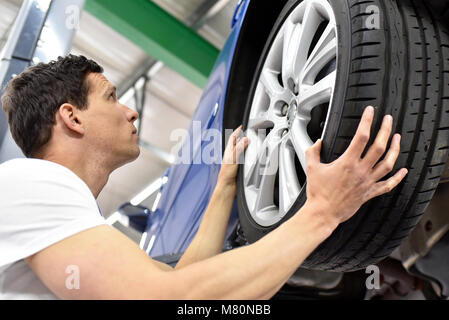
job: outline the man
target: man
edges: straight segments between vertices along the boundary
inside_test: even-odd
[[[221,254],[226,228],[236,190],[237,158],[250,142],[246,138],[238,139],[241,129],[236,130],[227,146],[217,184],[197,235],[175,269],[152,259],[134,243],[112,227],[105,224],[95,201],[113,170],[139,157],[138,141],[133,123],[138,117],[137,113],[118,102],[114,87],[102,74],[102,68],[87,58],[69,55],[49,64],[40,64],[27,70],[12,81],[2,98],[3,107],[8,116],[11,132],[16,142],[29,159],[12,160],[0,165],[0,294],[0,298],[19,299],[61,298],[66,299],[266,299],[272,297],[314,249],[331,234],[340,223],[347,220],[368,200],[392,190],[406,176],[406,169],[402,169],[386,181],[379,181],[392,170],[400,150],[400,135],[395,135],[384,159],[378,162],[386,150],[392,127],[392,116],[386,116],[373,146],[362,160],[361,156],[368,142],[374,111],[372,107],[366,109],[357,132],[347,151],[332,164],[320,164],[321,140],[307,150],[307,202],[296,215],[256,243]],[[79,286],[66,281],[74,270],[79,271]]]

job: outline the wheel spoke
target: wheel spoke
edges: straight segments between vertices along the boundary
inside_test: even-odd
[[[259,159],[258,172],[255,172],[255,175],[259,175],[260,182],[258,186],[255,187],[259,189],[256,200],[255,210],[260,211],[265,209],[274,205],[274,191],[276,174],[279,167],[279,154],[280,138],[272,132],[267,136],[265,148],[262,148],[261,156]]]
[[[329,23],[322,36],[318,42],[314,50],[313,50],[306,63],[300,79],[300,86],[303,84],[309,84],[313,83],[315,79],[318,74],[327,63],[336,57],[337,47],[337,41],[335,33],[335,28]]]
[[[246,151],[245,156],[245,168],[249,168],[245,172],[245,177],[244,182],[245,186],[253,186],[258,187],[260,183],[260,176],[259,174],[261,165],[260,160],[262,156],[262,150],[266,150],[266,142],[265,140],[261,143],[257,136],[256,132],[251,138],[255,141],[249,145]]]
[[[333,40],[337,40],[336,39],[335,23],[329,22],[325,30],[324,30],[308,58],[308,62],[310,61],[315,59],[315,58],[319,53],[321,51]],[[306,63],[306,68],[307,66],[308,63]]]
[[[309,118],[311,110],[316,106],[330,101],[335,84],[336,78],[336,71],[334,71],[321,80],[315,84],[311,86],[302,86],[298,101],[298,114],[305,118]]]
[[[295,153],[294,149],[290,145],[288,139],[284,139],[281,144],[279,154],[279,207],[280,213],[283,217],[291,207],[293,203],[297,198],[300,192],[300,186],[295,167]]]
[[[288,19],[287,19],[284,25],[283,38],[283,53],[282,60],[286,62],[287,56],[288,51],[289,53],[289,48],[292,37],[295,30],[296,26],[290,18]]]
[[[252,146],[256,150],[249,150],[251,151],[255,151],[255,156],[250,160],[254,160],[247,174],[247,180],[245,180],[245,185],[253,185],[257,188],[261,187],[260,186],[262,176],[276,174],[279,165],[278,160],[278,156],[280,141],[279,133],[273,130],[268,135],[263,141],[261,145],[257,146]]]
[[[260,158],[256,157],[256,160],[251,163],[250,168],[246,174],[245,179],[245,186],[249,186],[253,185],[258,186],[260,183],[260,176],[257,174],[260,170],[260,164],[259,159]]]
[[[272,175],[265,175],[261,176],[261,180],[260,184],[261,186],[258,191],[257,194],[254,211],[259,212],[265,210],[274,206],[274,194],[275,180],[276,174]]]
[[[292,72],[292,68],[295,58],[294,54],[294,50],[290,48],[296,45],[294,39],[298,39],[302,27],[299,23],[294,24],[292,20],[288,19],[285,26],[284,31],[284,39],[282,59],[282,76],[284,87],[287,87],[287,79],[291,76]]]
[[[262,84],[258,83],[254,96],[251,108],[252,112],[257,113],[263,112],[269,108],[271,101],[270,102],[270,97],[266,94],[265,89]]]
[[[258,130],[259,129],[265,129],[269,128],[273,126],[273,122],[269,117],[269,113],[267,110],[266,112],[262,112],[258,114],[256,118],[250,118],[248,122],[248,129]]]
[[[267,94],[270,98],[271,101],[278,99],[282,95],[284,90],[280,83],[279,84],[278,76],[279,72],[274,71],[267,68],[263,70],[260,77],[260,81],[264,87]]]
[[[290,133],[290,137],[297,156],[305,172],[307,167],[306,164],[306,158],[305,153],[308,148],[312,146],[313,143],[309,136],[307,132],[307,120],[299,118],[296,118],[293,122]]]
[[[284,86],[288,83],[290,79],[295,80],[299,77],[299,74],[306,62],[308,51],[313,39],[316,30],[322,19],[313,6],[311,2],[306,5],[304,16],[301,24],[296,24],[291,37],[286,50],[283,54],[282,74]]]

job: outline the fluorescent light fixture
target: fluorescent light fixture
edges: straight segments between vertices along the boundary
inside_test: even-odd
[[[143,86],[145,82],[145,80],[142,76],[135,84],[135,86],[134,86],[136,90],[138,90],[142,89]]]
[[[112,225],[116,223],[116,222],[120,222],[123,225],[127,227],[129,227],[129,217],[125,215],[122,215],[120,212],[116,211],[110,216],[106,219],[106,222],[110,225]]]
[[[139,246],[142,250],[143,248],[143,247],[145,244],[147,236],[147,232],[144,232],[142,235]]]
[[[52,0],[39,0],[35,1],[37,2],[37,8],[44,12],[46,12],[49,8],[51,1]]]
[[[164,63],[160,61],[157,61],[149,71],[148,76],[149,78],[153,78],[156,74],[157,73],[164,67]]]
[[[106,220],[106,222],[110,225],[112,225],[117,222],[120,218],[120,214],[119,212],[115,212],[111,214]]]
[[[133,205],[138,205],[141,203],[153,194],[160,189],[160,187],[168,181],[168,177],[162,177],[153,182],[133,198],[131,199],[130,203]]]
[[[136,90],[141,90],[144,84],[144,78],[142,77],[138,79],[134,86],[133,86],[126,91],[119,99],[122,103],[126,104],[134,97]]]
[[[123,96],[119,98],[120,102],[124,104],[128,104],[128,103],[134,96],[135,92],[134,88],[130,88],[126,93],[122,95]],[[134,110],[135,112],[135,108],[133,108]]]
[[[151,210],[152,212],[156,212],[154,211],[156,210],[160,200],[161,196],[161,192],[160,191],[157,195],[157,196],[154,202],[153,206]]]
[[[132,199],[131,199],[130,203],[135,206],[140,204],[149,197],[157,191],[168,181],[168,177],[164,176],[164,177],[159,178],[150,184],[143,190]],[[107,218],[106,221],[110,226],[118,222],[127,227],[129,227],[129,217],[120,213],[121,212],[116,211]],[[147,232],[143,232],[139,245],[142,250],[147,238]],[[159,192],[157,196],[153,205],[152,209],[153,213],[157,207],[161,197],[161,192]],[[151,249],[155,240],[155,236],[153,235],[150,240],[147,250],[147,254]]]
[[[147,253],[149,254],[149,253],[152,248],[154,244],[155,239],[155,235],[152,235],[151,239],[150,240],[149,244],[146,250]]]

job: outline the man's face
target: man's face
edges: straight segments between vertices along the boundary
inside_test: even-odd
[[[105,76],[99,73],[90,73],[87,78],[90,88],[88,99],[88,109],[81,112],[85,130],[85,136],[87,143],[98,151],[110,157],[110,160],[120,166],[136,159],[140,153],[138,142],[137,130],[133,123],[137,120],[139,114],[119,102],[116,95],[116,88],[109,82]]]

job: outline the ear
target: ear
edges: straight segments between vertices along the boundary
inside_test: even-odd
[[[65,103],[59,108],[58,113],[62,121],[62,123],[66,128],[79,134],[82,135],[84,134],[85,130],[83,123],[80,116],[79,117],[80,110],[71,104],[67,103]]]

